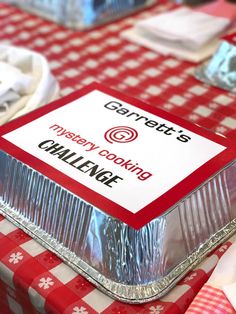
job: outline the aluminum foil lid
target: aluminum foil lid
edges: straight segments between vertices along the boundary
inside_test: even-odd
[[[195,73],[195,77],[200,80],[210,85],[216,86],[229,91],[236,93],[236,47],[234,43],[232,43],[225,41],[222,41],[217,50],[211,59],[202,65],[196,68]]]
[[[139,229],[154,219],[167,212],[181,200],[235,159],[236,154],[231,145],[224,137],[219,136],[161,110],[147,105],[139,101],[94,83],[83,89],[7,124],[0,129],[0,141],[1,149],[18,160],[31,167],[102,211],[135,229]]]

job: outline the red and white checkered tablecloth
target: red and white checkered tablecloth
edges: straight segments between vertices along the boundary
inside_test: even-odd
[[[216,288],[205,284],[198,294],[194,300],[191,304],[186,313],[187,314],[214,314],[218,313],[223,314],[234,314],[235,312],[231,304],[230,304],[222,290]]]
[[[76,32],[62,27],[2,3],[0,5],[0,42],[29,48],[44,54],[50,62],[52,71],[60,83],[63,96],[95,80],[145,101],[152,106],[157,106],[210,129],[228,136],[231,140],[236,140],[236,96],[214,87],[210,87],[196,80],[191,74],[196,65],[169,57],[165,57],[124,40],[119,35],[121,31],[131,26],[139,19],[167,10],[171,5],[162,0],[156,5],[142,12],[90,31],[82,32]],[[45,249],[19,229],[0,216],[0,314],[14,313],[19,314],[43,313],[52,314],[91,314],[95,313],[112,314],[135,314],[139,313],[160,314],[179,314],[184,313],[198,292],[207,280],[220,257],[236,238],[232,238],[218,249],[194,270],[187,275],[172,291],[160,300],[142,305],[128,305],[113,300],[97,290],[93,285],[78,275],[53,254]]]

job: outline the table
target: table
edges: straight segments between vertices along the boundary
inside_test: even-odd
[[[23,46],[43,54],[48,58],[52,71],[60,83],[62,96],[86,85],[95,80],[124,93],[143,100],[152,106],[160,107],[170,112],[227,136],[234,141],[236,137],[236,116],[235,95],[199,82],[191,74],[195,65],[170,57],[165,57],[124,40],[119,35],[121,31],[133,25],[138,19],[147,17],[151,14],[163,12],[172,6],[163,0],[152,7],[144,11],[90,31],[82,32],[76,32],[62,27],[29,14],[6,4],[0,3],[0,37],[1,43]],[[152,314],[179,314],[184,313],[203,284],[207,281],[219,258],[236,238],[232,238],[214,252],[192,271],[168,294],[160,300],[142,305],[128,305],[113,300],[97,290],[93,285],[78,275],[53,254],[45,249],[19,229],[0,216],[0,314],[12,313],[23,314],[45,313],[54,314],[86,314],[90,313],[119,314],[147,313]]]

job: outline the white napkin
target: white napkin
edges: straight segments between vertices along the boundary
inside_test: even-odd
[[[3,116],[5,111],[7,111],[7,104],[15,102],[19,100],[21,96],[25,94],[30,93],[30,89],[32,89],[33,77],[22,72],[17,68],[7,63],[3,62],[0,61],[0,106],[2,107],[2,111],[1,112]]]
[[[153,34],[158,37],[172,42],[187,48],[191,50],[197,50],[221,33],[230,24],[230,20],[226,18],[217,17],[204,13],[195,11],[189,8],[183,7],[184,8],[179,8],[169,12],[158,15],[142,21],[138,22],[136,26],[139,29],[143,29]]]
[[[0,45],[0,125],[11,119],[15,118],[47,103],[53,100],[58,96],[59,90],[59,86],[55,79],[51,73],[46,59],[41,55],[35,52],[21,48]]]
[[[170,54],[189,61],[198,62],[203,60],[211,55],[216,49],[218,42],[218,36],[230,25],[231,21],[226,18],[217,17],[190,9],[185,7],[181,7],[172,11],[154,16],[145,20],[139,21],[134,28],[124,31],[121,35],[127,39],[133,41],[166,55]]]

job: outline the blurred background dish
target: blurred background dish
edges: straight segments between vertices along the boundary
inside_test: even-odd
[[[200,66],[196,68],[195,73],[195,77],[200,80],[210,85],[216,86],[229,91],[236,93],[236,46],[223,40],[213,57],[207,62]]]
[[[87,1],[79,0],[55,0],[10,0],[11,3],[21,7],[31,12],[63,25],[76,29],[85,29],[93,27],[121,17],[122,16],[127,15],[150,5],[156,1],[152,0],[85,0]]]

